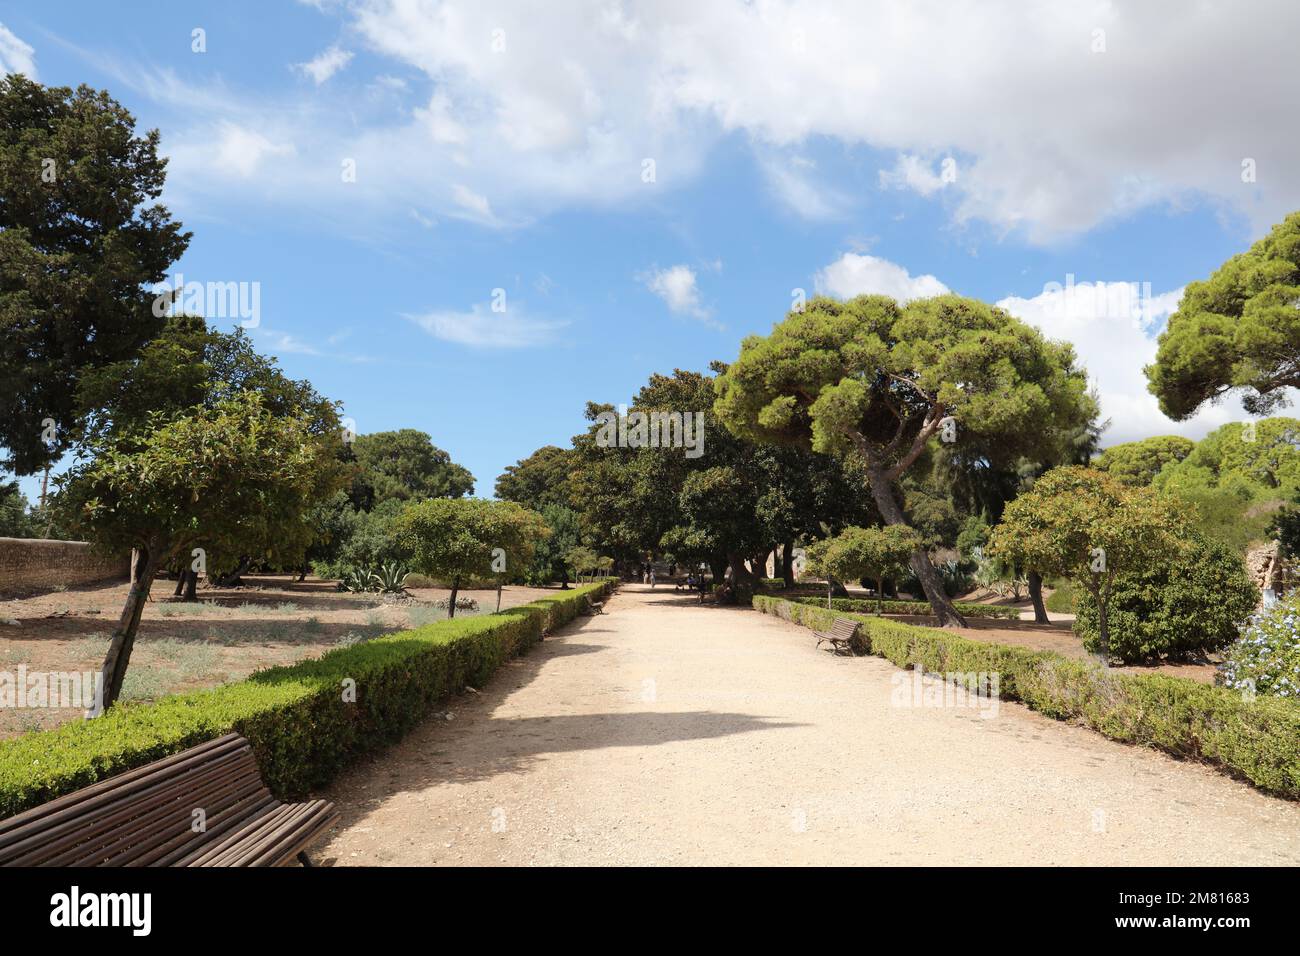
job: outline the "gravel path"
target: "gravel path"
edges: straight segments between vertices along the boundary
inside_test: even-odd
[[[337,865],[654,864],[948,864],[1295,865],[1300,862],[1300,805],[1269,797],[1209,769],[1117,743],[1005,702],[992,709],[897,705],[901,671],[883,659],[838,657],[814,649],[810,631],[754,611],[703,606],[668,590],[624,585],[601,616],[573,623],[501,671],[481,693],[457,696],[444,719],[429,719],[394,748],[352,770],[325,795],[339,802],[344,821],[318,856]]]

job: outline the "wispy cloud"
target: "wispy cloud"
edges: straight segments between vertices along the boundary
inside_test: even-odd
[[[503,312],[494,312],[477,303],[468,311],[437,311],[421,314],[404,314],[403,318],[412,322],[437,339],[474,348],[487,349],[512,349],[538,347],[552,344],[568,322],[537,318],[526,315],[520,306],[512,304]]]
[[[324,83],[331,77],[346,67],[355,54],[336,45],[328,48],[311,60],[304,63],[295,64],[295,69],[312,79],[318,86]]]
[[[20,73],[24,74],[30,79],[37,79],[34,48],[18,37],[0,22],[0,74]]]

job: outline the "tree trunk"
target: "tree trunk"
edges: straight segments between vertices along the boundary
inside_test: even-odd
[[[1027,572],[1028,591],[1034,611],[1034,623],[1045,624],[1049,621],[1042,594],[1042,588],[1043,580],[1041,574],[1032,570]]]
[[[733,586],[737,586],[743,583],[752,584],[754,575],[745,567],[745,559],[737,552],[728,552],[728,562],[732,575],[732,582]]]
[[[196,589],[198,577],[197,572],[191,569],[188,569],[182,572],[184,576],[184,587],[182,600],[186,602],[192,602],[197,601]]]
[[[502,590],[502,582],[500,578],[498,581],[496,607],[494,612],[499,612],[500,610]]]
[[[909,567],[920,583],[941,628],[966,627],[966,621],[943,590],[941,578],[923,547],[918,547],[910,556]],[[870,487],[878,508],[887,525],[908,525],[890,482],[883,469],[872,467],[868,471]]]
[[[144,606],[148,600],[155,569],[155,549],[141,547],[136,580],[131,586],[117,627],[112,637],[101,672],[100,693],[102,697],[101,705],[103,712],[113,706],[120,694]]]
[[[449,600],[449,619],[454,618],[456,607],[456,601],[459,588],[459,576],[453,577]]]
[[[570,589],[569,582],[569,577],[567,572],[567,568],[562,567],[560,579],[561,586],[561,590],[565,590]]]
[[[876,586],[878,601],[878,607],[877,616],[883,616],[883,601],[884,597],[883,592],[883,577],[876,580]]]
[[[783,544],[782,550],[783,554],[782,559],[781,575],[787,588],[791,588],[795,586],[794,569],[794,560],[793,555],[794,541],[788,539]]]

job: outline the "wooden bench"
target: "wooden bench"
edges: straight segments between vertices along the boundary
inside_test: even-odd
[[[816,646],[820,647],[821,643],[826,642],[830,643],[835,653],[839,653],[842,651],[853,652],[852,643],[860,627],[860,622],[838,617],[829,632],[816,632],[818,640]]]
[[[333,804],[324,800],[287,804],[275,800],[263,782],[248,740],[231,733],[147,765],[114,776],[0,822],[0,866],[284,866],[296,859],[311,866],[304,850],[340,818]]]

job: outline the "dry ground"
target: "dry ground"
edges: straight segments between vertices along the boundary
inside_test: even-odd
[[[182,603],[172,598],[175,582],[155,580],[143,618],[124,688],[124,699],[142,700],[242,679],[258,669],[318,656],[332,647],[447,617],[431,603],[447,597],[447,591],[424,589],[412,591],[416,604],[385,603],[379,595],[341,593],[331,583],[310,577],[300,584],[287,575],[246,575],[247,588],[199,588],[197,603]],[[20,663],[30,671],[98,671],[129,587],[123,582],[0,601],[0,669],[14,672]],[[0,740],[82,717],[79,709],[0,709]],[[527,603],[549,591],[509,586],[502,594],[502,608]],[[459,596],[477,599],[480,614],[495,610],[495,591],[461,591]]]
[[[337,865],[664,864],[942,864],[1295,865],[1300,863],[1300,805],[1270,797],[1212,769],[1120,743],[1001,701],[996,710],[908,705],[894,697],[911,677],[878,657],[850,658],[817,651],[810,631],[752,610],[701,605],[693,598],[628,584],[606,604],[607,614],[574,622],[507,666],[479,693],[463,693],[394,748],[349,770],[325,795],[339,803],[344,821],[317,857]]]

